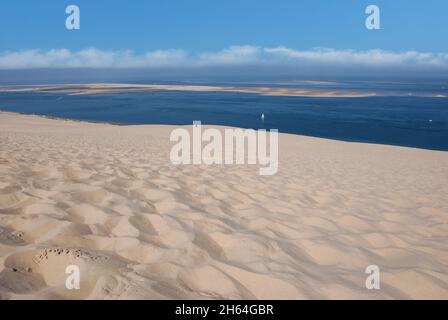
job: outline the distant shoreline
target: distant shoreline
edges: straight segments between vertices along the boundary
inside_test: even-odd
[[[4,86],[0,87],[0,92],[4,93],[13,92],[55,93],[65,93],[73,95],[88,95],[101,94],[126,93],[172,91],[209,92],[220,92],[249,93],[267,96],[286,96],[309,97],[353,98],[378,96],[378,94],[373,92],[349,92],[338,90],[315,90],[293,89],[281,88],[259,87],[240,87],[189,85],[169,85],[147,84],[106,83],[91,83],[89,84],[75,84],[53,85],[10,86]]]

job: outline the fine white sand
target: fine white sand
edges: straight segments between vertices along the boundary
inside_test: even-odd
[[[0,112],[0,299],[40,299],[63,298],[118,299],[229,298],[242,299],[331,299],[448,298],[448,153],[408,148],[336,141],[299,136],[280,134],[279,171],[275,176],[260,176],[255,165],[211,166],[173,166],[169,160],[171,126],[119,126],[50,119]],[[79,265],[81,272],[81,290],[68,290],[65,286],[67,265]],[[373,264],[380,268],[381,290],[367,290],[365,268]]]

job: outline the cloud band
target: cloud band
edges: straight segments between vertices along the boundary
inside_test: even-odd
[[[118,51],[111,51],[91,48],[75,51],[64,49],[41,50],[37,49],[14,51],[8,51],[0,53],[0,69],[67,68],[125,68],[194,67],[233,66],[246,65],[306,65],[327,66],[392,67],[448,68],[448,53],[440,53],[409,51],[396,52],[377,49],[361,51],[348,49],[315,48],[311,50],[297,50],[281,46],[270,48],[247,45],[243,46],[234,46],[218,51],[190,53],[180,49],[158,50],[138,54],[130,50]]]

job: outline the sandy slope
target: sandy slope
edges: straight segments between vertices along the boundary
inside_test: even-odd
[[[342,142],[281,134],[279,173],[274,176],[259,176],[257,166],[172,166],[169,161],[169,126],[118,126],[55,120],[0,112],[0,298],[156,298],[294,298],[448,298],[448,153],[396,147]],[[374,291],[365,289],[365,268],[372,263],[381,268],[381,290]],[[71,264],[79,265],[81,272],[81,290],[67,290],[65,268]]]

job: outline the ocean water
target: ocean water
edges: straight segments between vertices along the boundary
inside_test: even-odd
[[[442,86],[379,83],[366,89],[366,85],[354,83],[343,89],[373,91],[387,94],[383,96],[362,98],[322,98],[275,96],[264,96],[247,93],[215,92],[167,92],[129,93],[90,95],[70,95],[62,93],[0,93],[0,110],[57,117],[122,124],[163,124],[184,125],[199,120],[204,124],[212,124],[252,128],[277,129],[281,132],[334,139],[405,146],[448,151],[448,98],[439,98],[430,96],[436,94],[446,94],[446,88]],[[331,90],[332,86],[323,87],[318,85],[308,84],[308,88]],[[413,96],[406,96],[407,92],[412,92]],[[261,117],[262,112],[265,116],[264,122]],[[240,84],[246,88],[249,84]],[[284,83],[278,86],[287,87]]]

